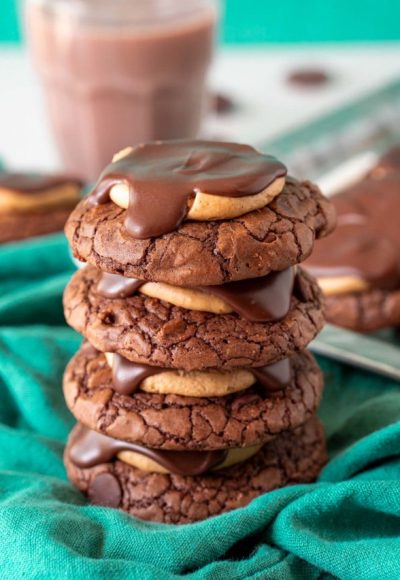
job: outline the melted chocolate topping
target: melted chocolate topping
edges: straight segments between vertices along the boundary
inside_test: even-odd
[[[123,395],[130,396],[139,389],[141,382],[148,377],[173,370],[169,368],[157,367],[147,365],[133,362],[126,359],[115,352],[113,356],[112,370],[113,384],[115,391]],[[267,366],[249,369],[255,376],[258,382],[265,390],[270,392],[284,389],[290,382],[292,377],[290,359],[285,359],[277,363]]]
[[[250,146],[223,142],[178,140],[166,142],[154,142],[137,146],[130,154],[106,167],[92,193],[90,199],[95,205],[108,202],[111,187],[122,182],[128,185],[130,198],[125,223],[128,233],[139,240],[154,237],[176,230],[186,217],[189,199],[200,191],[215,195],[234,197],[239,197],[257,194],[273,183],[277,178],[285,176],[287,172],[286,167],[274,158],[260,153]]]
[[[113,299],[130,297],[136,294],[137,290],[147,282],[134,278],[129,278],[119,275],[103,272],[97,286],[97,292],[104,297]]]
[[[318,241],[311,256],[305,263],[306,268],[317,277],[327,277],[354,276],[364,279],[372,286],[390,290],[400,287],[400,229],[399,224],[400,202],[400,173],[390,173],[379,179],[368,177],[332,198],[338,217],[337,228],[329,238]]]
[[[155,367],[130,361],[116,353],[113,355],[112,374],[115,391],[123,395],[131,395],[138,390],[142,381],[148,377],[172,370],[161,367]]]
[[[190,476],[200,475],[223,463],[229,450],[203,451],[170,451],[148,448],[141,445],[112,438],[91,430],[80,424],[76,430],[69,454],[70,460],[78,467],[84,469],[113,461],[120,452],[129,451],[139,453],[151,459],[172,473],[181,475]]]
[[[275,272],[260,278],[228,283],[220,286],[209,286],[201,287],[200,290],[218,296],[231,306],[233,310],[248,320],[258,322],[263,322],[280,320],[288,313],[295,279],[295,271],[292,267],[280,272]],[[145,282],[136,279],[132,279],[117,275],[103,273],[97,287],[98,293],[107,298],[124,298],[133,296],[136,292]]]
[[[295,271],[292,267],[280,272],[274,272],[264,277],[228,283],[218,286],[201,287],[204,291],[222,298],[225,302],[231,306],[233,310],[248,320],[256,322],[266,322],[279,320],[286,316],[289,311],[295,276]]]
[[[61,186],[71,184],[75,184],[80,187],[84,184],[79,180],[59,175],[30,174],[26,173],[18,173],[0,172],[0,189],[6,189],[11,190],[16,193],[30,194],[39,193]]]
[[[255,368],[251,368],[250,370],[256,377],[259,385],[260,385],[268,392],[278,391],[283,389],[292,381],[292,370],[290,358],[287,358],[271,365]]]

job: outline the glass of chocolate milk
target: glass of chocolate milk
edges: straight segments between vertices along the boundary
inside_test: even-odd
[[[94,180],[116,152],[124,147],[151,140],[195,137],[198,132],[204,108],[206,88],[206,75],[212,56],[214,33],[217,15],[214,0],[28,0],[27,5],[27,29],[34,60],[43,81],[48,113],[65,168],[68,172],[87,180]]]

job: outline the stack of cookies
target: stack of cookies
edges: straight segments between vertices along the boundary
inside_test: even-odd
[[[325,296],[326,318],[331,323],[361,332],[377,331],[387,327],[400,325],[400,228],[399,223],[400,201],[400,145],[388,151],[364,177],[333,197],[332,202],[337,212],[338,226],[332,237],[317,244],[315,253],[306,261],[305,266],[310,273],[316,276]]]
[[[74,275],[64,295],[67,322],[87,339],[65,371],[64,390],[67,404],[78,421],[65,450],[65,462],[70,480],[96,504],[122,509],[142,519],[170,523],[189,523],[240,507],[261,494],[288,484],[314,481],[326,459],[323,431],[315,415],[323,388],[322,375],[313,357],[304,349],[323,326],[320,290],[313,278],[296,265],[310,255],[315,238],[326,236],[335,224],[333,210],[315,185],[287,177],[284,164],[245,145],[199,141],[154,142],[122,151],[104,171],[92,193],[73,212],[65,229],[76,258],[89,264]]]

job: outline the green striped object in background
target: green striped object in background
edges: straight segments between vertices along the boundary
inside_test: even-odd
[[[224,14],[222,36],[225,43],[262,43],[346,41],[371,41],[400,40],[400,2],[396,0],[340,0],[282,0],[278,1],[260,0],[221,0]],[[0,42],[19,42],[20,36],[17,13],[17,6],[23,0],[0,0]]]

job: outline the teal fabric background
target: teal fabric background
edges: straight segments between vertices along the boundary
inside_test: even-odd
[[[180,578],[215,580],[295,579],[396,580],[400,577],[400,384],[320,359],[326,378],[326,388],[320,414],[327,432],[330,461],[315,484],[294,486],[264,495],[245,508],[192,525],[172,526],[141,522],[119,511],[87,505],[83,496],[67,482],[62,460],[63,445],[74,420],[65,407],[61,390],[62,373],[66,363],[79,346],[80,337],[62,322],[61,292],[74,270],[62,235],[2,246],[0,254],[0,575],[2,580],[29,579],[110,579],[159,580]]]
[[[222,37],[225,43],[297,42],[330,41],[365,41],[400,40],[400,3],[396,0],[334,0],[282,0],[278,1],[262,0],[222,0],[221,4],[225,15],[222,28]],[[21,4],[23,0],[0,0],[0,41],[17,42],[20,37],[17,21],[17,1]]]

